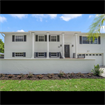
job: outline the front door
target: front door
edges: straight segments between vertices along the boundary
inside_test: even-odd
[[[71,57],[69,55],[69,45],[64,45],[64,46],[65,58]]]

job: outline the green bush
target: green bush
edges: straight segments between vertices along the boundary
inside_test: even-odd
[[[101,71],[98,63],[96,66],[94,64],[94,69],[93,69],[90,71],[94,73],[92,74],[99,76],[102,72],[103,74],[103,72],[102,68]]]

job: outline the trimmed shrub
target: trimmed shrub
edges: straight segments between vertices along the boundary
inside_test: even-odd
[[[98,63],[96,66],[94,64],[94,69],[91,70],[91,73],[92,71],[94,75],[99,76],[102,72],[103,74],[103,70],[101,68],[101,71]]]

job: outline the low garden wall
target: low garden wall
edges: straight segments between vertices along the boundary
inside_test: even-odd
[[[0,73],[9,74],[21,74],[19,73],[28,74],[30,72],[32,72],[34,74],[39,74],[54,73],[59,73],[60,69],[61,70],[66,73],[70,73],[72,72],[76,73],[78,72],[85,73],[92,72],[90,71],[94,68],[95,60],[96,59],[0,59]]]

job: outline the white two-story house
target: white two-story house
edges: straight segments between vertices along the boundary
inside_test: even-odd
[[[105,66],[105,34],[101,33],[99,37],[95,39],[94,43],[90,40],[91,41],[87,41],[87,37],[86,33],[67,31],[30,31],[26,32],[1,32],[1,34],[4,38],[4,59],[2,59],[2,63],[3,65],[3,62],[10,60],[14,62],[14,60],[18,60],[17,61],[21,60],[21,62],[25,62],[26,60],[29,61],[34,59],[33,63],[34,62],[46,60],[55,60],[54,62],[59,59],[59,63],[61,59],[62,60],[66,61],[70,60],[71,63],[72,61],[72,65],[76,65],[76,61],[81,62],[81,66],[86,60],[87,62],[87,64],[92,61],[88,61],[94,59],[94,63],[92,63],[96,65],[98,64],[101,66]],[[2,70],[3,70],[3,66],[2,65]],[[24,58],[24,61],[23,60]],[[63,63],[64,65],[64,62]]]

